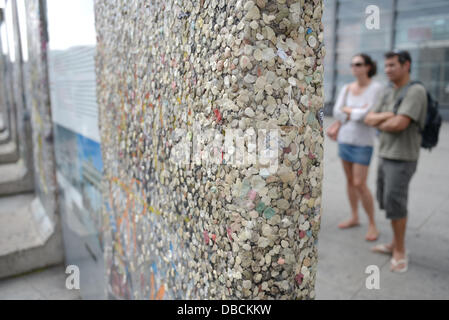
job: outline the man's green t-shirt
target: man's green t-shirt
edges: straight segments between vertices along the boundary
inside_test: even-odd
[[[387,132],[381,131],[380,136],[379,156],[387,159],[409,161],[418,161],[422,138],[420,130],[425,126],[427,110],[427,95],[426,90],[421,84],[414,84],[407,89],[407,85],[398,89],[387,88],[383,96],[373,108],[373,112],[385,112],[389,111],[393,112],[394,106],[397,99],[401,94],[402,90],[406,89],[407,92],[398,109],[397,114],[408,116],[412,120],[409,125],[405,130],[398,132]]]

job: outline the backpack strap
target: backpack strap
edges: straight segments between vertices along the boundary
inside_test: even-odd
[[[407,93],[409,88],[413,85],[417,84],[424,85],[419,81],[414,80],[409,82],[402,91],[400,96],[397,99],[394,106],[393,110],[394,114],[397,114],[399,107]]]

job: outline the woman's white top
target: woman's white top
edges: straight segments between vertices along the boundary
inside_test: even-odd
[[[348,90],[345,100],[345,93],[348,88],[348,84],[343,87],[338,97],[335,105],[333,109],[333,114],[336,119],[341,121],[342,125],[339,131],[337,139],[338,142],[357,146],[373,146],[376,134],[376,129],[366,125],[363,120],[367,114],[381,97],[381,93],[383,90],[383,86],[378,82],[372,81],[368,87],[364,90],[362,94],[355,96]],[[352,108],[350,119],[347,121],[347,114],[341,110],[345,106]]]

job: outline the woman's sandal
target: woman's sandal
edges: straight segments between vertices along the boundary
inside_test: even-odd
[[[380,244],[375,246],[370,249],[374,252],[378,253],[387,254],[392,254],[393,250],[386,244]]]
[[[393,257],[391,260],[391,270],[392,272],[403,273],[407,271],[408,269],[408,259],[406,256],[406,258],[398,260],[395,260]],[[404,264],[403,268],[395,269],[399,264]]]

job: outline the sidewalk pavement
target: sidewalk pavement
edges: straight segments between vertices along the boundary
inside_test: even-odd
[[[76,300],[80,299],[79,290],[69,290],[65,288],[66,279],[65,268],[62,266],[56,266],[44,270],[40,270],[27,274],[0,280],[0,300]]]
[[[359,206],[360,227],[341,231],[336,225],[350,216],[350,208],[346,193],[346,185],[342,165],[337,153],[337,143],[326,138],[325,142],[322,221],[318,247],[318,269],[316,279],[316,299],[449,299],[449,123],[445,122],[441,128],[439,145],[430,152],[422,149],[417,170],[411,182],[409,194],[409,217],[406,238],[406,245],[409,252],[409,271],[403,274],[392,273],[389,269],[389,256],[373,253],[369,250],[374,244],[391,242],[392,233],[390,223],[385,216],[385,212],[379,210],[377,202],[375,215],[381,235],[375,243],[366,242],[364,238],[367,229],[367,218],[362,206]],[[369,274],[365,274],[365,268],[370,265],[377,265],[380,270],[380,289],[367,290],[365,282]],[[375,185],[378,149],[376,144],[372,162],[369,170],[368,185],[375,199]],[[325,118],[325,129],[332,123],[333,118]]]

